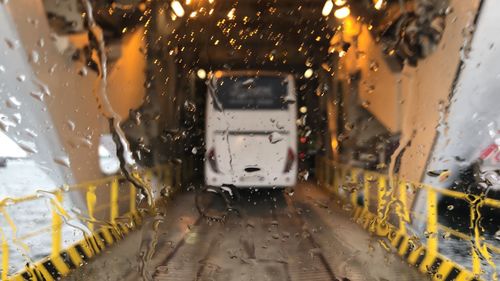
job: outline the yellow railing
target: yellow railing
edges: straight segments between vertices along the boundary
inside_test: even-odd
[[[49,192],[43,192],[49,196],[43,198],[39,195],[31,195],[19,198],[5,198],[0,201],[0,213],[12,233],[12,237],[8,237],[6,232],[0,225],[1,272],[0,276],[1,280],[9,280],[9,259],[11,255],[10,242],[16,243],[17,245],[22,244],[22,241],[35,236],[44,235],[51,235],[51,252],[50,257],[57,257],[63,249],[63,227],[68,219],[77,219],[85,223],[90,234],[95,230],[96,224],[105,225],[115,225],[120,217],[129,218],[137,215],[138,210],[136,204],[136,200],[137,190],[133,185],[125,181],[124,177],[120,176],[112,176],[89,182],[79,184],[69,187],[65,186],[62,188]],[[26,202],[41,200],[48,197],[50,202],[51,225],[44,226],[21,236],[17,236],[17,227],[8,211],[10,207]],[[151,182],[154,173],[159,180],[169,181],[173,188],[172,177],[176,177],[173,165],[166,165],[147,170],[133,175],[147,182]],[[64,200],[67,199],[70,192],[79,192],[83,195],[87,210],[86,215],[82,215],[72,216],[63,206]],[[98,203],[97,193],[103,194],[105,188],[109,188],[109,201],[104,203],[102,202]],[[120,197],[120,190],[128,187],[129,191],[125,195]],[[102,218],[102,212],[109,210],[109,214],[108,218]],[[96,218],[98,212],[101,218]]]
[[[500,208],[500,201],[482,196],[445,189],[438,188],[428,185],[409,181],[395,177],[391,180],[387,175],[346,166],[331,161],[320,157],[317,170],[319,183],[327,188],[338,196],[354,206],[361,205],[363,211],[374,213],[377,219],[397,225],[398,232],[407,236],[407,228],[412,218],[425,222],[425,229],[426,247],[430,257],[439,255],[439,230],[443,231],[470,243],[471,266],[461,265],[472,269],[472,273],[476,276],[482,275],[481,260],[485,260],[494,271],[490,277],[497,281],[496,265],[492,259],[491,253],[500,254],[500,248],[484,241],[478,221],[480,216],[479,211],[481,207],[486,206],[493,208]],[[465,200],[470,206],[470,227],[472,236],[439,224],[438,219],[438,202],[439,196],[449,197],[459,200]],[[426,210],[425,215],[421,215],[416,212],[410,212],[408,201],[409,190],[417,191],[426,193]],[[423,260],[422,267],[429,266],[429,261]],[[360,191],[363,196],[362,204],[358,201]]]

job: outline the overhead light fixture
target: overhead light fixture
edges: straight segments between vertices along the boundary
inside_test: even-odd
[[[197,72],[197,76],[199,79],[203,79],[202,80],[206,78],[207,74],[205,70],[201,68],[200,69],[199,68]]]
[[[231,20],[234,20],[235,18],[235,8],[232,8],[227,14],[227,18]]]
[[[334,16],[338,19],[343,19],[350,15],[350,11],[349,7],[343,7],[338,9],[334,12]]]
[[[380,10],[384,7],[385,3],[385,1],[383,0],[374,0],[374,7],[376,10]]]
[[[331,12],[333,8],[333,2],[331,0],[327,0],[324,5],[323,9],[322,10],[322,15],[324,16],[328,16]]]
[[[345,0],[336,0],[335,3],[336,6],[342,6],[346,4],[348,2]]]
[[[175,14],[179,17],[183,17],[185,13],[184,9],[180,2],[176,0],[175,0],[171,2],[171,7]]]
[[[304,76],[306,79],[311,78],[314,73],[314,71],[310,68],[309,68],[304,72]]]

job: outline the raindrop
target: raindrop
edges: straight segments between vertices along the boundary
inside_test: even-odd
[[[71,120],[67,120],[67,122],[66,123],[69,129],[69,130],[74,131],[76,127],[75,123]]]
[[[441,173],[440,173],[439,177],[439,181],[441,182],[445,181],[449,178],[450,174],[450,171],[449,170],[445,170]]]
[[[36,99],[40,101],[43,101],[44,99],[44,94],[41,92],[30,92],[30,95]]]
[[[375,90],[375,85],[368,85],[367,91],[369,94],[373,94]]]
[[[19,46],[19,41],[15,40],[16,41],[13,41],[9,39],[5,39],[5,41],[7,45],[10,49],[17,49]]]
[[[445,169],[443,170],[437,170],[427,171],[427,175],[433,177],[438,177],[442,174],[447,172],[449,171]]]
[[[6,115],[0,114],[0,127],[3,131],[7,132],[8,131],[10,127],[16,127],[16,124],[9,119]]]
[[[4,66],[2,65],[0,65],[0,71],[1,73],[5,73],[5,71],[6,71]]]
[[[33,130],[26,128],[25,131],[28,135],[34,138],[36,138],[38,136]]]
[[[59,156],[54,158],[54,162],[58,164],[69,168],[70,166],[70,161],[68,156]]]
[[[7,107],[14,109],[19,109],[21,105],[21,101],[20,103],[16,98],[17,97],[9,97],[9,98],[6,102]]]
[[[494,237],[496,240],[500,240],[500,230],[496,231],[496,233],[494,235]]]
[[[369,69],[374,72],[377,72],[379,69],[379,65],[376,61],[372,61],[369,66]]]
[[[370,102],[368,101],[364,101],[363,100],[362,105],[364,108],[368,108],[370,106]]]
[[[196,106],[193,102],[186,100],[184,103],[184,107],[187,111],[192,113],[195,112],[196,112]]]
[[[274,144],[279,142],[283,140],[284,138],[280,133],[276,132],[272,132],[268,137],[269,140],[271,144]]]
[[[17,77],[16,79],[20,82],[24,82],[26,79],[26,75],[22,74],[18,76]]]
[[[16,123],[19,124],[21,123],[22,117],[20,113],[15,113],[12,115]]]
[[[37,63],[39,62],[39,53],[37,51],[33,50],[31,53],[29,58],[31,62],[36,64]]]
[[[309,176],[309,172],[306,170],[302,170],[304,171],[299,172],[298,176],[300,180],[307,181]]]
[[[353,208],[351,204],[349,203],[345,204],[342,206],[342,208],[345,212],[346,211],[351,211]]]
[[[424,233],[423,233],[426,239],[427,238],[428,239],[429,238],[434,234],[432,232],[424,231]]]
[[[83,77],[87,76],[88,72],[88,71],[87,67],[83,66],[78,72],[79,75]]]
[[[344,126],[346,130],[350,131],[354,129],[354,125],[352,123],[348,122],[346,122]]]
[[[30,153],[38,153],[37,148],[35,144],[35,143],[27,141],[21,140],[17,142],[19,146],[20,147],[24,150]]]
[[[454,206],[452,205],[448,205],[447,207],[448,211],[449,209],[450,211],[454,209]]]
[[[40,38],[37,43],[38,46],[40,47],[44,47],[45,43],[44,39],[42,38]]]
[[[197,148],[195,147],[193,147],[191,151],[193,155],[194,154],[197,154]]]

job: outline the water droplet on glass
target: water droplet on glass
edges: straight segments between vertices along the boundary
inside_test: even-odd
[[[346,211],[351,211],[353,208],[351,204],[349,203],[345,204],[342,206],[342,208],[345,212]]]
[[[448,170],[444,169],[446,170],[431,170],[427,171],[426,175],[433,177],[438,177],[442,174],[448,172]]]
[[[68,156],[59,156],[54,158],[54,162],[58,164],[69,168],[70,166],[70,161]]]
[[[22,120],[22,117],[20,113],[15,113],[12,115],[14,120],[17,124],[20,124]]]
[[[28,135],[34,138],[36,138],[38,136],[33,130],[26,128],[25,131]]]
[[[304,171],[300,171],[298,175],[299,179],[305,181],[309,180],[308,179],[309,174],[308,170],[302,170]]]
[[[17,143],[19,146],[20,147],[27,152],[32,153],[38,153],[37,148],[35,144],[35,143],[28,141],[21,140],[17,141]]]
[[[195,147],[193,147],[191,151],[193,153],[191,154],[196,154],[197,152],[197,148]]]
[[[0,71],[1,73],[5,73],[5,71],[6,71],[4,66],[2,65],[0,65]]]
[[[26,75],[22,74],[16,77],[16,79],[20,82],[24,82],[26,79]]]
[[[30,95],[36,99],[40,101],[43,101],[44,99],[44,94],[41,92],[30,92]]]
[[[14,41],[9,39],[5,39],[5,42],[10,49],[17,49],[19,46],[19,41],[17,40]]]
[[[449,170],[445,170],[441,173],[440,174],[438,178],[440,182],[446,181],[449,177],[450,176],[450,172]]]
[[[38,63],[39,61],[39,53],[37,51],[33,50],[31,53],[29,58],[32,63]]]
[[[18,101],[16,97],[8,97],[10,98],[6,100],[6,103],[7,107],[14,109],[19,109],[21,105],[21,102]]]
[[[16,127],[16,124],[9,119],[6,115],[0,114],[0,127],[3,131],[7,132],[8,131],[10,127]]]
[[[496,231],[496,233],[494,235],[494,237],[496,240],[500,240],[500,230]]]
[[[369,66],[369,69],[374,72],[377,72],[379,70],[379,66],[377,62],[376,61],[372,61]]]
[[[84,77],[87,76],[88,72],[88,71],[87,67],[83,66],[78,72],[79,75]]]
[[[348,122],[346,122],[344,126],[345,129],[349,131],[353,130],[354,129],[354,125],[352,123]]]
[[[42,38],[40,38],[37,43],[38,46],[40,47],[44,47],[45,43],[44,39]]]
[[[274,144],[279,142],[283,140],[284,139],[282,135],[280,133],[276,132],[272,132],[268,137],[268,138],[270,142],[270,143]]]
[[[76,127],[75,123],[71,120],[67,120],[67,122],[66,122],[69,129],[69,130],[74,131]]]
[[[448,205],[447,207],[448,211],[449,209],[450,211],[454,209],[454,206],[452,205]]]

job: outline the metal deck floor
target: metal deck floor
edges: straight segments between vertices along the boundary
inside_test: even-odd
[[[290,281],[303,280],[422,280],[426,278],[379,244],[379,238],[372,236],[348,218],[347,212],[338,207],[328,194],[311,184],[300,184],[292,196],[278,190],[261,191],[257,193],[244,192],[238,205],[241,215],[231,214],[225,222],[209,222],[205,219],[200,218],[194,206],[194,195],[188,192],[179,195],[166,207],[164,216],[146,222],[141,231],[134,233],[90,264],[71,276],[70,280],[139,280],[171,281],[182,280],[282,280]],[[152,231],[156,221],[158,232]]]

